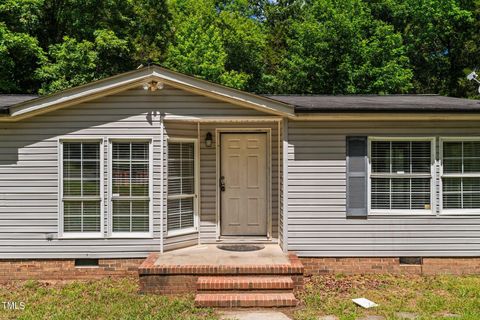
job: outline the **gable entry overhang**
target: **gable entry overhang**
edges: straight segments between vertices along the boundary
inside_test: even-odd
[[[121,74],[80,86],[11,106],[9,109],[9,115],[0,117],[0,121],[17,121],[37,115],[88,101],[130,89],[151,81],[156,81],[176,88],[206,96],[240,106],[257,110],[273,116],[291,117],[295,115],[294,107],[288,104],[265,97],[230,88],[176,72],[154,65]]]

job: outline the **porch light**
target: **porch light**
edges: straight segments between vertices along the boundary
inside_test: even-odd
[[[207,132],[205,140],[205,143],[206,147],[211,147],[212,145],[212,136],[211,132]]]
[[[152,81],[143,84],[143,89],[146,90],[150,91],[152,92],[158,90],[156,89],[161,90],[164,88],[164,84],[161,82],[156,81],[152,80]]]

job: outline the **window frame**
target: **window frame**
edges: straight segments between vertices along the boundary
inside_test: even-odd
[[[104,208],[105,202],[105,191],[104,186],[105,182],[104,177],[104,139],[101,137],[79,137],[75,138],[59,138],[57,142],[58,158],[58,210],[59,214],[58,223],[58,239],[71,239],[94,238],[105,238],[105,226],[104,222],[105,216]],[[63,190],[63,157],[64,143],[76,143],[90,143],[95,142],[99,143],[99,147],[100,155],[99,153],[100,177],[99,175],[100,183],[99,197],[100,203],[100,232],[64,232],[64,214],[63,205],[64,201]],[[79,200],[84,199],[79,197]]]
[[[466,177],[480,177],[480,173],[476,174],[466,174],[462,173],[458,174],[448,174],[444,173],[443,150],[444,152],[444,142],[455,142],[476,141],[480,141],[480,136],[471,137],[459,136],[449,136],[447,137],[440,137],[439,142],[439,158],[440,162],[439,175],[439,211],[440,215],[480,215],[480,208],[470,209],[444,209],[443,204],[443,181],[444,177],[455,177],[459,178]]]
[[[436,138],[432,136],[386,136],[368,136],[367,155],[368,156],[367,163],[367,176],[368,174],[367,183],[367,214],[373,216],[396,216],[394,215],[407,216],[436,215],[436,172],[435,168],[436,160]],[[371,151],[372,150],[371,146],[373,141],[384,141],[388,142],[399,141],[428,141],[431,145],[430,156],[431,154],[430,175],[430,201],[431,205],[430,209],[371,209],[371,184],[372,174]],[[415,174],[409,174],[410,177],[415,178]],[[422,178],[419,174],[417,178]]]
[[[199,202],[200,178],[199,176],[200,172],[200,164],[199,157],[200,153],[198,139],[196,138],[185,138],[169,137],[167,140],[167,151],[170,143],[194,143],[194,192],[193,197],[194,201],[194,218],[193,216],[194,225],[193,227],[181,229],[172,230],[168,230],[168,201],[169,197],[168,186],[168,181],[169,177],[168,168],[169,154],[166,160],[167,166],[165,182],[167,187],[166,186],[165,219],[165,225],[166,233],[167,237],[177,236],[186,234],[197,233],[198,231],[200,211]],[[173,198],[179,198],[182,196],[173,196]]]
[[[108,169],[107,167],[108,175],[108,204],[107,208],[108,216],[108,236],[111,238],[153,238],[153,171],[153,138],[148,136],[146,137],[116,137],[108,139]],[[123,143],[142,142],[147,142],[149,145],[149,214],[149,232],[113,232],[113,199],[114,201],[113,192],[113,169],[112,171],[113,163],[113,143],[117,142]]]

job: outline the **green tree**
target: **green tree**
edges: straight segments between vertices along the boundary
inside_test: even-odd
[[[44,0],[25,0],[21,1],[17,0],[2,0],[0,3],[0,22],[3,22],[7,28],[13,32],[22,33],[28,33],[34,37],[42,24],[43,14],[43,8]]]
[[[373,19],[368,7],[361,0],[314,0],[311,4],[303,6],[295,18],[289,21],[290,27],[286,34],[284,54],[272,79],[271,92],[296,93],[326,93],[340,94],[363,93],[392,93],[407,92],[411,87],[412,72],[408,67],[408,61],[402,42],[402,36],[395,32],[392,27],[381,21]]]
[[[252,7],[252,3],[247,0],[236,0],[228,1],[221,1],[216,3],[216,10],[219,14],[215,20],[221,31],[221,36],[224,50],[227,55],[224,68],[248,75],[248,80],[243,89],[251,91],[259,91],[259,84],[265,71],[266,60],[265,56],[267,45],[267,32],[261,17],[256,16],[257,12],[257,7]]]
[[[463,44],[463,48],[461,51],[461,64],[455,68],[458,69],[463,69],[463,75],[459,70],[456,76],[458,80],[457,85],[455,88],[455,95],[461,97],[479,98],[480,94],[479,93],[477,84],[466,79],[466,75],[472,71],[472,69],[480,67],[480,33],[477,31],[480,30],[480,0],[471,1],[465,0],[465,7],[472,13],[475,23],[473,28],[465,30],[470,34],[465,37],[465,41]]]
[[[465,75],[475,67],[480,67],[480,0],[192,0],[2,0],[0,4],[0,92],[35,92],[41,85],[44,94],[134,68],[141,63],[152,62],[215,82],[254,92],[301,93],[439,93],[457,96],[477,97],[476,86],[466,80]]]
[[[3,23],[0,23],[0,93],[33,93],[37,91],[38,87],[38,83],[34,77],[34,72],[39,66],[44,58],[44,53],[37,40],[26,33],[14,32],[10,31]]]
[[[479,62],[477,57],[479,53],[477,45],[473,43],[472,39],[478,38],[475,34],[478,30],[478,15],[476,20],[473,12],[479,8],[479,1],[439,0],[405,0],[399,1],[385,0],[371,2],[374,14],[379,18],[388,21],[394,26],[395,30],[403,35],[404,42],[414,75],[413,81],[414,85],[414,91],[418,93],[438,93],[459,96],[466,94],[458,83],[465,77],[464,69],[472,66],[473,61]]]
[[[47,52],[47,59],[42,54],[40,59],[32,59],[22,67],[12,61],[20,59],[12,56],[6,48],[2,48],[3,54],[9,56],[2,67],[4,71],[12,66],[22,75],[24,74],[37,89],[41,86],[40,93],[44,94],[129,70],[147,61],[160,62],[165,52],[170,35],[169,14],[165,1],[115,0],[27,0],[23,1],[13,0],[6,0],[0,3],[0,19],[8,30],[15,32],[17,47],[22,46],[28,48]],[[3,90],[14,92],[16,84],[4,76],[11,89]]]
[[[36,74],[37,78],[43,82],[40,91],[41,95],[79,85],[106,77],[131,69],[133,67],[130,55],[130,49],[127,41],[118,38],[113,31],[103,30],[98,30],[94,32],[95,38],[94,43],[87,40],[79,41],[69,37],[64,37],[63,42],[50,47],[48,53],[48,60],[37,70]]]
[[[243,72],[239,72],[235,70],[227,70],[226,65],[228,58],[228,54],[225,49],[222,37],[222,31],[216,22],[217,14],[215,3],[211,0],[180,0],[171,2],[171,8],[173,15],[173,22],[175,26],[174,37],[170,45],[168,46],[166,58],[164,62],[165,66],[184,73],[197,76],[201,78],[233,87],[243,89],[249,79],[249,75]]]
[[[139,63],[150,61],[156,63],[161,63],[164,59],[167,46],[172,37],[172,18],[166,1],[162,0],[131,0],[133,14],[130,18],[129,27],[126,35],[131,39],[134,48],[133,55],[133,59]]]

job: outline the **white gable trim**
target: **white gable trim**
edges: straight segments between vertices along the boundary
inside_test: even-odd
[[[294,107],[287,104],[264,97],[219,85],[172,71],[156,66],[151,66],[125,73],[94,82],[81,86],[59,92],[54,94],[32,100],[10,107],[10,116],[0,117],[0,121],[18,121],[36,115],[88,101],[127,90],[153,80],[162,82],[170,86],[234,104],[244,107],[253,109],[277,116],[294,116]]]

